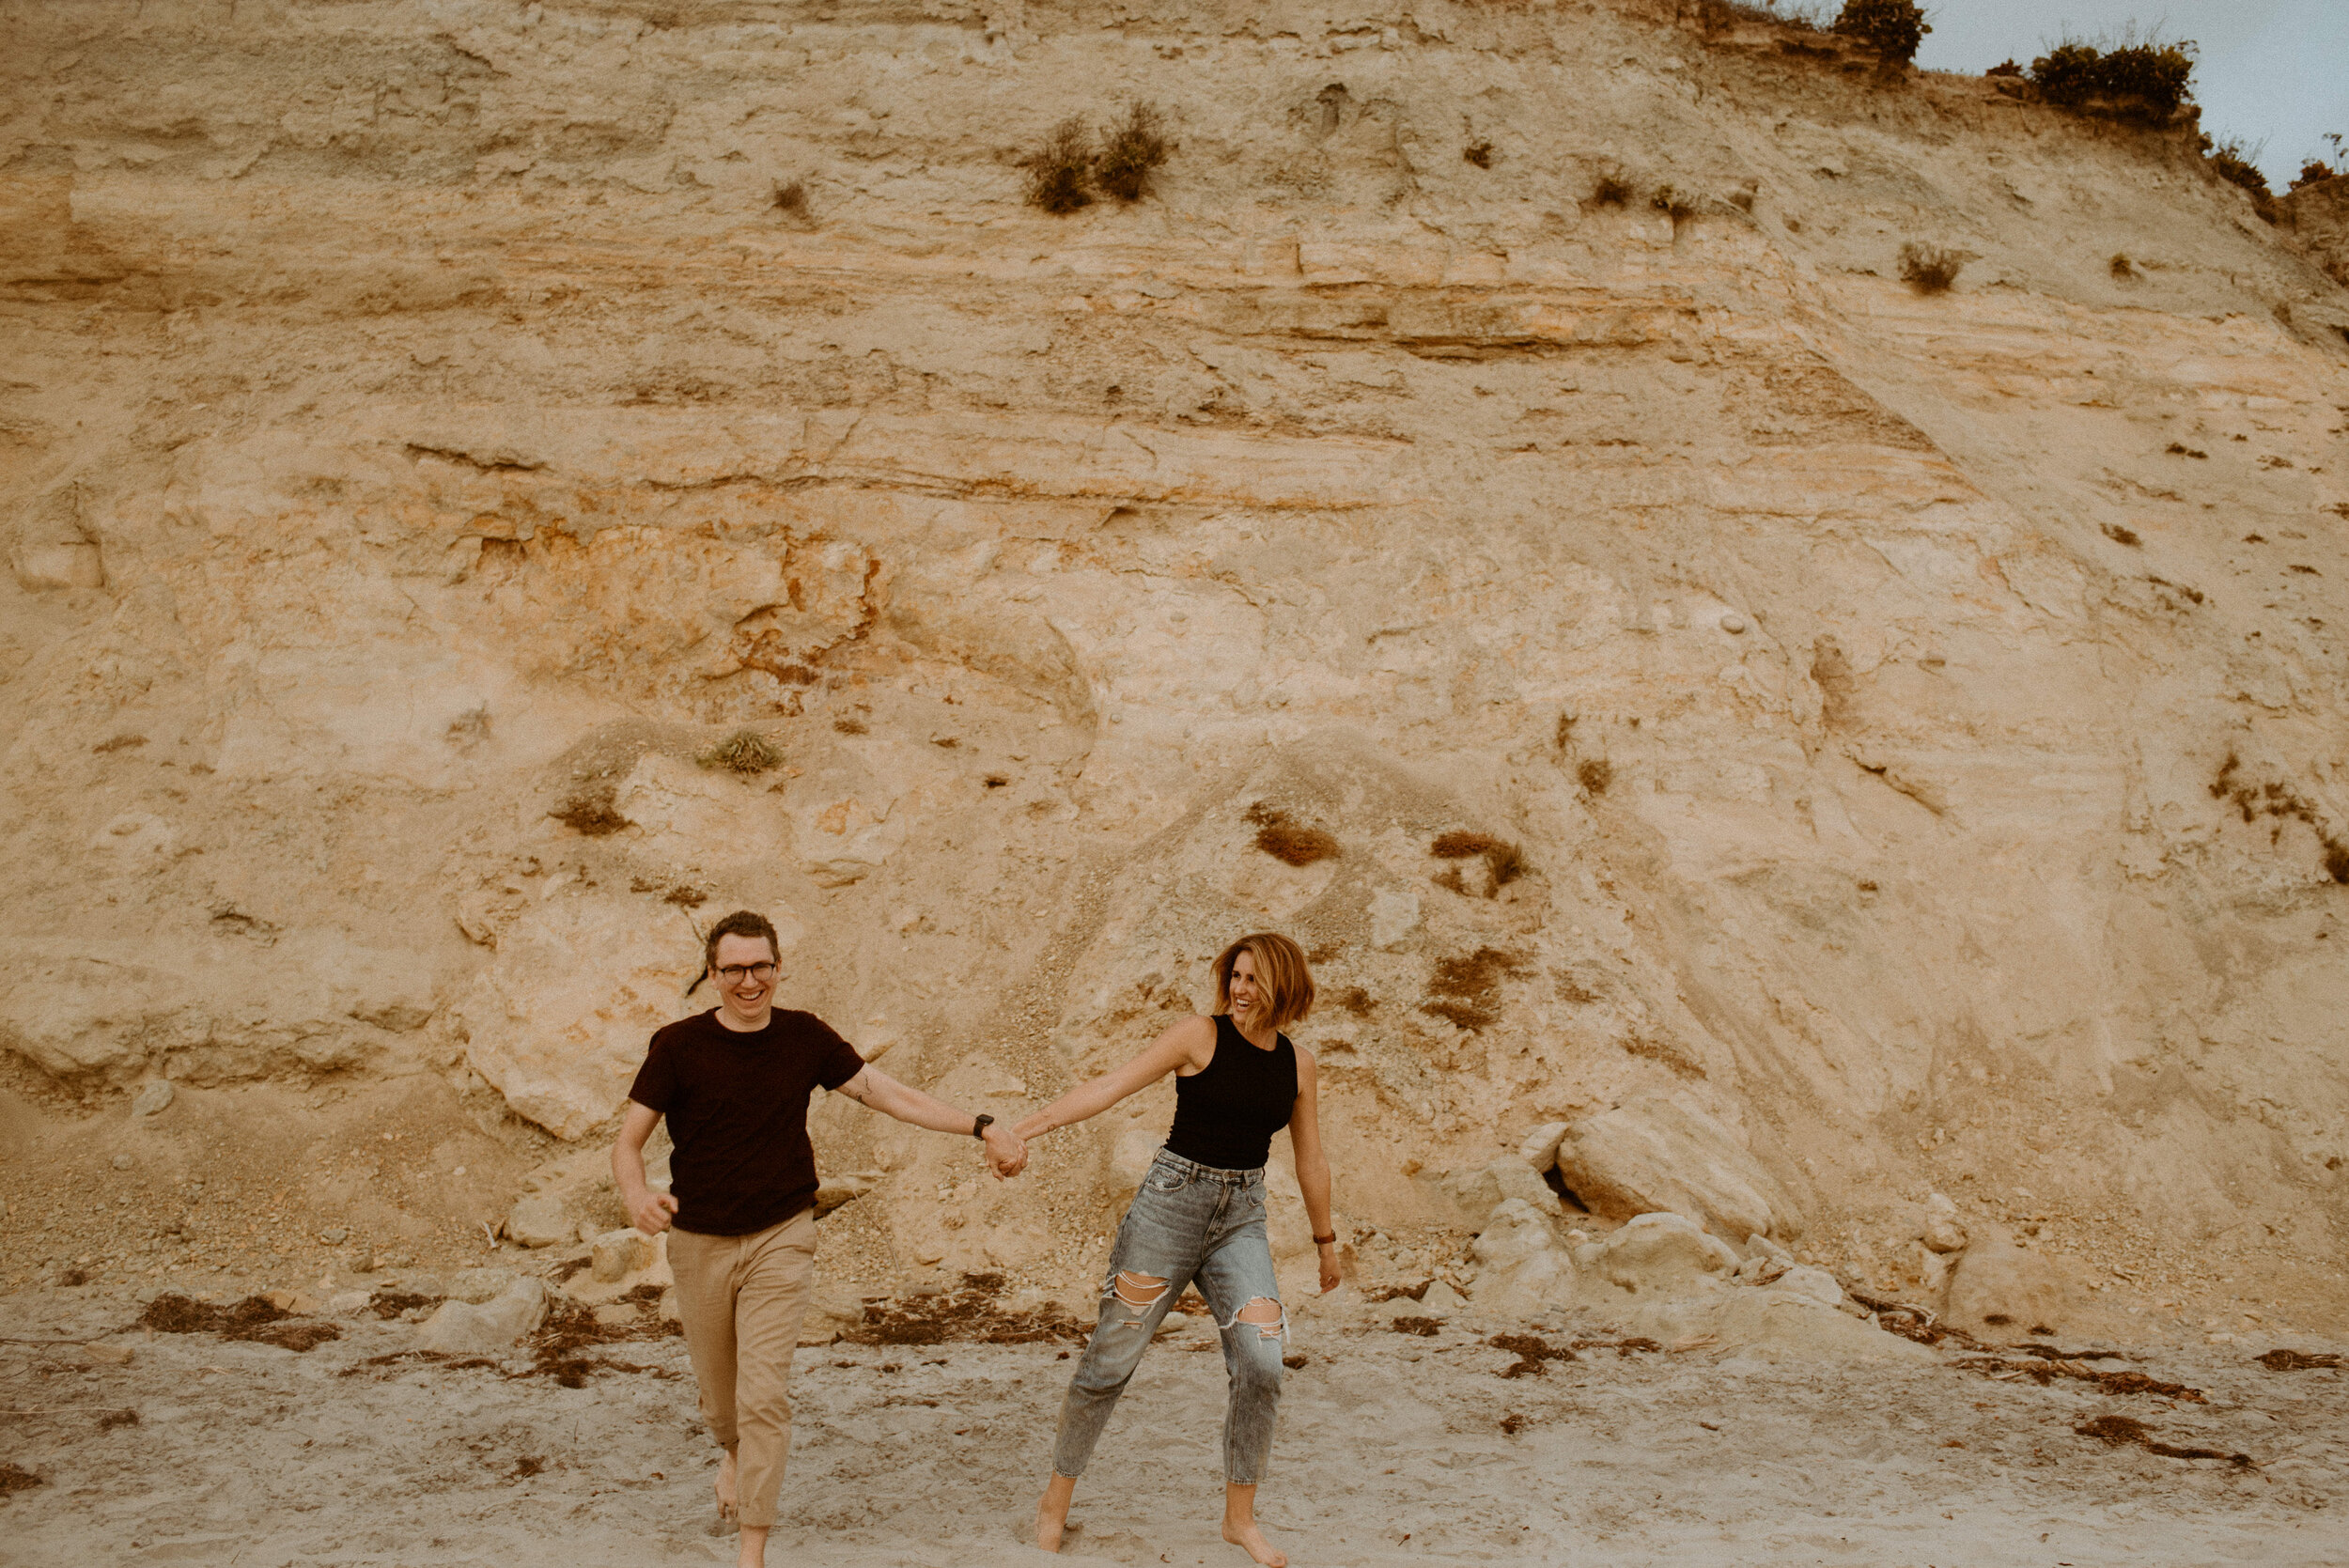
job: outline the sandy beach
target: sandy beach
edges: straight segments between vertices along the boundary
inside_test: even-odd
[[[1610,1346],[1605,1323],[1556,1317],[1531,1337],[1575,1355],[1509,1377],[1521,1357],[1470,1322],[1424,1335],[1394,1328],[1389,1307],[1299,1312],[1276,1463],[1260,1512],[1295,1563],[2034,1564],[2344,1563],[2349,1417],[2339,1369],[2270,1372],[2248,1345],[2183,1347],[2100,1362],[2192,1387],[2204,1400],[2115,1395],[2075,1379],[1969,1372],[1962,1359],[1814,1362]],[[125,1563],[588,1565],[731,1560],[732,1540],[712,1530],[712,1450],[697,1426],[682,1342],[662,1332],[571,1352],[576,1389],[523,1353],[475,1365],[419,1358],[407,1324],[342,1319],[339,1337],[304,1353],[204,1333],[110,1335],[92,1351],[24,1341],[82,1338],[123,1315],[118,1305],[29,1292],[10,1299],[4,1357],[12,1407],[0,1461],[41,1477],[7,1498],[7,1561],[28,1568],[105,1561]],[[793,1466],[770,1561],[856,1567],[1041,1562],[1023,1536],[1069,1363],[1054,1340],[1010,1346],[950,1340],[935,1344],[830,1344],[800,1352]],[[1222,1373],[1211,1335],[1192,1326],[1166,1333],[1144,1362],[1079,1495],[1066,1558],[1137,1563],[1242,1563],[1215,1533]],[[2143,1422],[2151,1440],[2248,1459],[2176,1459],[2075,1430],[2112,1415]]]

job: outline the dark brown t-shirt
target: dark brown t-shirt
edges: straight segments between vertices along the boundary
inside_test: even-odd
[[[735,1032],[719,1023],[714,1009],[668,1025],[655,1033],[629,1098],[667,1117],[674,1146],[671,1190],[680,1205],[673,1222],[680,1230],[713,1235],[750,1234],[789,1219],[812,1204],[819,1183],[805,1122],[810,1096],[817,1088],[837,1089],[865,1065],[853,1048],[814,1014],[776,1009],[761,1032]]]

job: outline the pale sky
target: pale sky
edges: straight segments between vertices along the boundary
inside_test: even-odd
[[[2024,67],[2069,32],[2093,39],[2131,25],[2173,39],[2191,39],[2201,47],[2192,85],[2205,132],[2265,146],[2256,160],[2279,194],[2309,156],[2331,156],[2322,135],[2335,131],[2349,138],[2349,0],[1924,0],[1933,33],[1924,39],[1916,63],[1921,68],[1978,72],[2011,56]]]

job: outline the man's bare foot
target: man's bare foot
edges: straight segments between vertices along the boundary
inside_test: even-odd
[[[1254,1519],[1236,1520],[1227,1517],[1222,1526],[1222,1536],[1225,1541],[1248,1551],[1253,1560],[1267,1568],[1285,1568],[1287,1559],[1268,1542]]]
[[[728,1450],[724,1454],[713,1486],[721,1520],[732,1521],[736,1516],[739,1500],[736,1481],[736,1454]]]
[[[1054,1474],[1038,1503],[1036,1518],[1036,1538],[1039,1548],[1047,1552],[1058,1553],[1066,1526],[1066,1517],[1075,1483],[1074,1479]]]

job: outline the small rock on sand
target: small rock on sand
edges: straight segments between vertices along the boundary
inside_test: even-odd
[[[510,1288],[516,1277],[512,1271],[499,1268],[481,1267],[458,1271],[451,1279],[447,1294],[450,1298],[466,1303],[478,1304],[492,1300]]]
[[[1468,1300],[1444,1281],[1439,1280],[1429,1283],[1419,1303],[1420,1315],[1438,1318],[1449,1316],[1467,1308]]]
[[[573,1239],[575,1227],[559,1198],[542,1194],[532,1194],[517,1200],[505,1224],[506,1236],[524,1247],[536,1249],[560,1245]]]
[[[1452,1172],[1441,1180],[1443,1190],[1468,1215],[1481,1219],[1505,1200],[1519,1199],[1543,1215],[1563,1214],[1563,1203],[1530,1163],[1515,1156],[1502,1156],[1482,1168]]]
[[[1660,1211],[1636,1217],[1600,1244],[1592,1265],[1598,1278],[1634,1295],[1685,1295],[1714,1279],[1726,1283],[1741,1263],[1734,1250],[1682,1215]]]
[[[132,1115],[137,1118],[150,1117],[162,1111],[173,1102],[175,1092],[173,1084],[167,1080],[158,1079],[144,1084],[134,1094],[131,1107]]]
[[[2017,1247],[2001,1234],[1977,1236],[1959,1258],[1950,1277],[1945,1320],[1952,1326],[1984,1340],[2011,1340],[2028,1336],[2035,1327],[2059,1327],[2066,1315],[2066,1295],[2061,1279],[2051,1261]]]
[[[532,1277],[515,1281],[503,1294],[484,1304],[446,1301],[418,1332],[419,1348],[451,1353],[493,1355],[503,1353],[540,1325],[548,1312],[545,1283]]]
[[[599,1234],[592,1240],[591,1277],[598,1282],[614,1283],[650,1265],[655,1254],[652,1239],[632,1228],[620,1228]]]

